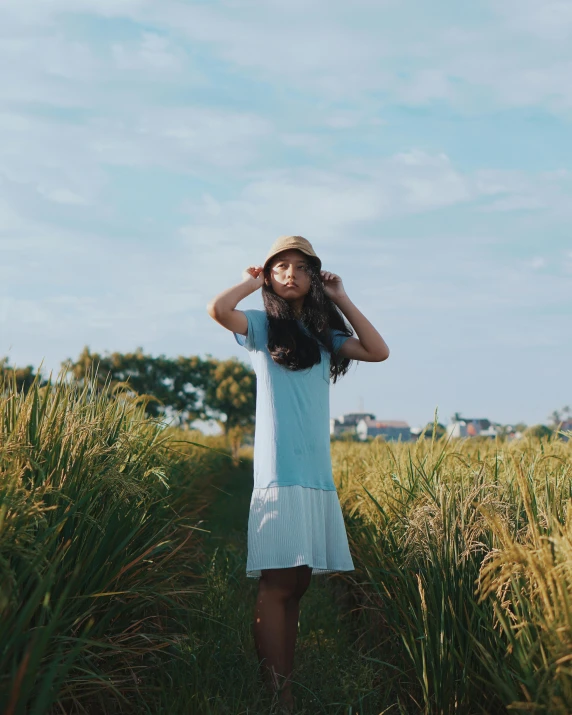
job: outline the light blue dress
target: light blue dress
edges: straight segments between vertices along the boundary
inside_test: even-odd
[[[354,566],[350,553],[343,516],[333,478],[330,452],[329,411],[330,357],[327,350],[321,349],[322,361],[305,370],[291,371],[273,361],[267,348],[268,324],[265,310],[243,310],[248,320],[247,336],[234,333],[237,342],[248,350],[257,380],[256,417],[254,447],[254,483],[249,515],[247,577],[258,578],[263,568],[283,568],[305,564],[312,566],[313,575],[352,570]],[[336,330],[331,333],[335,350],[339,349],[348,337]]]

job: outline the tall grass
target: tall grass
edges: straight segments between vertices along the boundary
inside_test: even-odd
[[[25,396],[9,384],[0,385],[0,712],[10,715],[70,713],[151,713],[184,711],[188,704],[224,712],[221,698],[228,670],[205,678],[198,666],[215,667],[215,655],[230,669],[236,661],[235,642],[247,642],[250,607],[245,599],[243,569],[247,510],[251,487],[245,465],[227,476],[242,479],[241,515],[231,493],[219,514],[225,533],[211,536],[208,547],[215,553],[207,563],[202,543],[202,512],[215,495],[209,481],[234,467],[222,441],[168,428],[146,417],[142,401],[108,389],[96,393],[91,382],[82,387],[59,380],[42,388],[36,381]],[[517,712],[561,715],[572,712],[572,441],[530,439],[512,443],[466,440],[454,443],[435,439],[412,443],[332,444],[332,460],[357,572],[331,580],[335,584],[350,583],[345,602],[358,639],[351,649],[360,665],[347,670],[353,680],[362,672],[369,693],[392,712],[438,715]],[[250,683],[253,656],[240,672],[242,683]],[[244,692],[227,702],[251,702]],[[222,546],[221,558],[228,560],[227,572],[215,556]],[[333,623],[331,637],[346,641]],[[318,640],[318,670],[324,656]]]
[[[501,443],[466,440],[452,444],[443,439],[408,443],[333,444],[333,463],[356,565],[355,583],[363,638],[374,647],[381,673],[389,668],[399,675],[399,701],[405,712],[451,714],[514,712],[572,713],[571,661],[572,535],[568,512],[572,491],[572,446],[560,440]]]
[[[209,473],[227,463],[227,457],[210,451],[208,465],[202,449],[145,416],[142,400],[133,400],[107,389],[97,393],[89,382],[83,387],[58,381],[43,388],[36,381],[27,395],[17,393],[13,384],[0,384],[0,712],[11,715],[63,712],[157,712],[154,670],[178,657],[188,640],[188,599],[200,589],[196,575],[201,553],[197,545],[197,521],[204,504],[201,487]]]

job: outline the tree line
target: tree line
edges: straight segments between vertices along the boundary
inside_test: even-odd
[[[209,355],[204,359],[197,356],[171,358],[161,355],[156,357],[146,354],[141,347],[130,353],[113,352],[103,355],[92,351],[86,346],[76,360],[68,359],[62,363],[62,368],[70,379],[82,383],[90,376],[100,388],[108,382],[113,386],[121,385],[139,395],[147,396],[145,411],[152,417],[167,418],[184,427],[188,427],[194,420],[214,420],[219,424],[225,435],[235,431],[247,432],[253,429],[255,415],[256,383],[254,371],[236,358],[218,360]],[[19,367],[11,366],[7,357],[0,360],[0,382],[7,380],[14,381],[18,390],[27,391],[37,378],[45,385],[48,381],[32,366]]]

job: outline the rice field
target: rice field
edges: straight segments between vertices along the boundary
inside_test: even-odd
[[[142,401],[108,389],[96,393],[92,385],[68,385],[61,381],[42,388],[36,382],[26,397],[8,384],[0,386],[0,708],[2,714],[158,712],[157,672],[176,661],[188,636],[189,600],[200,591],[197,574],[202,557],[197,524],[205,504],[205,488],[212,475],[227,468],[228,456],[196,447],[180,433],[173,434],[145,416]]]
[[[352,589],[358,629],[396,695],[396,706],[407,712],[450,714],[519,712],[561,715],[572,712],[572,525],[570,519],[572,492],[572,443],[560,439],[506,443],[466,440],[452,444],[442,440],[408,443],[333,444],[332,453],[338,491],[346,517],[357,569]]]
[[[254,715],[271,711],[256,680],[256,663],[249,625],[257,587],[245,578],[246,521],[252,478],[251,449],[243,448],[237,465],[222,438],[203,438],[199,433],[169,429],[144,414],[144,398],[133,398],[120,389],[97,391],[89,380],[84,386],[59,380],[42,388],[36,383],[25,396],[6,383],[0,389],[0,712],[7,715],[71,713],[247,713]],[[332,461],[356,571],[314,580],[302,603],[294,689],[301,713],[338,713],[345,715],[515,713],[569,714],[572,710],[572,529],[569,514],[572,496],[572,441],[555,438],[515,442],[423,440],[415,443],[332,443]]]

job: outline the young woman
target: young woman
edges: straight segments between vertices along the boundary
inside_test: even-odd
[[[273,244],[263,264],[245,269],[242,282],[216,296],[206,307],[211,317],[234,334],[238,343],[249,351],[257,379],[256,415],[254,447],[254,482],[248,525],[247,577],[259,578],[253,633],[261,670],[270,689],[278,692],[284,711],[292,712],[291,680],[301,598],[309,586],[311,575],[354,570],[344,520],[332,474],[329,427],[329,384],[347,372],[352,359],[373,362],[387,360],[390,349],[376,329],[348,298],[339,275],[321,270],[322,263],[307,240],[300,236],[282,236]],[[265,310],[236,310],[237,303],[261,287]],[[344,321],[343,314],[356,331],[357,338]]]

